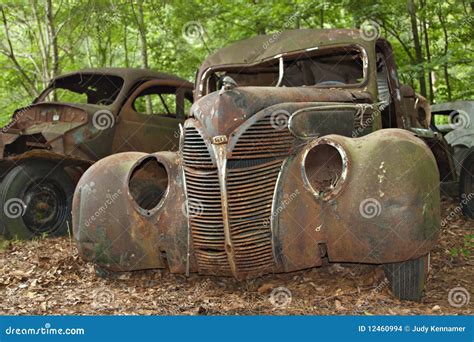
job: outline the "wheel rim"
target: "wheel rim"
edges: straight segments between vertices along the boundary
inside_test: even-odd
[[[27,228],[35,234],[42,233],[51,233],[57,230],[61,225],[67,214],[67,199],[64,190],[52,180],[43,180],[29,186],[25,191],[24,200],[26,207],[25,212],[23,216],[23,220]]]

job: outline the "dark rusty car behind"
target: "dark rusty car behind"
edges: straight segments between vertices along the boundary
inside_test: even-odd
[[[179,125],[185,121],[186,103],[192,104],[192,84],[175,76],[149,70],[118,68],[88,69],[63,75],[52,80],[50,84],[31,105],[17,110],[8,124],[3,128],[0,137],[0,172],[1,176],[0,201],[2,205],[0,233],[8,237],[27,238],[42,234],[57,235],[66,233],[71,224],[71,206],[74,187],[83,172],[94,162],[111,154],[126,151],[138,151],[151,152],[177,149]]]
[[[259,36],[233,44],[210,56],[198,70],[195,88],[195,104],[181,131],[179,152],[125,153],[105,158],[90,168],[80,180],[73,202],[73,226],[80,253],[85,259],[94,261],[102,270],[121,271],[167,267],[174,273],[233,276],[239,279],[254,278],[268,273],[289,272],[322,265],[323,261],[383,264],[395,295],[403,299],[420,299],[429,263],[429,253],[436,239],[440,221],[439,171],[433,153],[443,141],[432,135],[432,149],[417,136],[425,133],[426,116],[417,113],[413,89],[399,85],[396,70],[382,73],[385,78],[381,83],[378,57],[384,58],[385,67],[395,65],[386,40],[371,41],[361,38],[359,30],[294,30],[280,32],[278,36]],[[403,129],[403,125],[412,125],[414,130]]]

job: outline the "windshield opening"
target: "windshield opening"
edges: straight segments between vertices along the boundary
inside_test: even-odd
[[[285,87],[318,86],[339,86],[358,85],[364,81],[364,52],[359,46],[345,46],[320,49],[292,55],[283,55],[283,76],[279,85]],[[254,65],[218,67],[210,75],[207,80],[207,93],[220,89],[224,76],[229,76],[240,86],[277,86],[281,75],[280,62],[280,58],[271,59]]]
[[[49,88],[44,91],[37,102],[57,102],[100,105],[104,106],[111,105],[116,99],[122,88],[124,82],[121,77],[101,74],[79,74],[60,78],[53,81]]]

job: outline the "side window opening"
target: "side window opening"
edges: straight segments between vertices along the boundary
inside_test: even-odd
[[[382,52],[377,52],[376,57],[377,86],[378,94],[378,101],[382,103],[381,106],[381,110],[382,128],[393,128],[397,127],[397,120],[393,104],[390,85],[389,80],[389,73],[385,59],[385,58]]]
[[[175,118],[177,117],[177,88],[170,86],[155,86],[146,89],[136,97],[132,105],[133,109],[138,113],[150,115],[157,115]]]

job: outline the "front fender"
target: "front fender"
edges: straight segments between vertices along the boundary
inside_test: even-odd
[[[81,256],[87,260],[97,263],[100,267],[114,271],[126,271],[142,269],[170,267],[171,272],[184,273],[186,264],[191,262],[187,257],[187,217],[179,204],[185,202],[179,157],[177,153],[161,152],[151,154],[132,152],[127,152],[110,156],[101,160],[88,169],[81,178],[75,191],[73,203],[73,231]]]
[[[440,223],[439,175],[433,154],[424,142],[407,131],[395,129],[379,130],[361,138],[351,138],[335,135],[330,135],[311,141],[296,154],[286,161],[279,179],[279,189],[273,208],[273,223],[275,255],[285,271],[321,265],[321,249],[325,250],[330,261],[336,262],[379,263],[400,262],[427,254],[435,243]],[[314,146],[330,144],[343,150],[342,167],[345,171],[340,174],[338,181],[332,190],[325,194],[315,192],[306,179],[305,158]],[[323,158],[323,164],[330,162]]]

